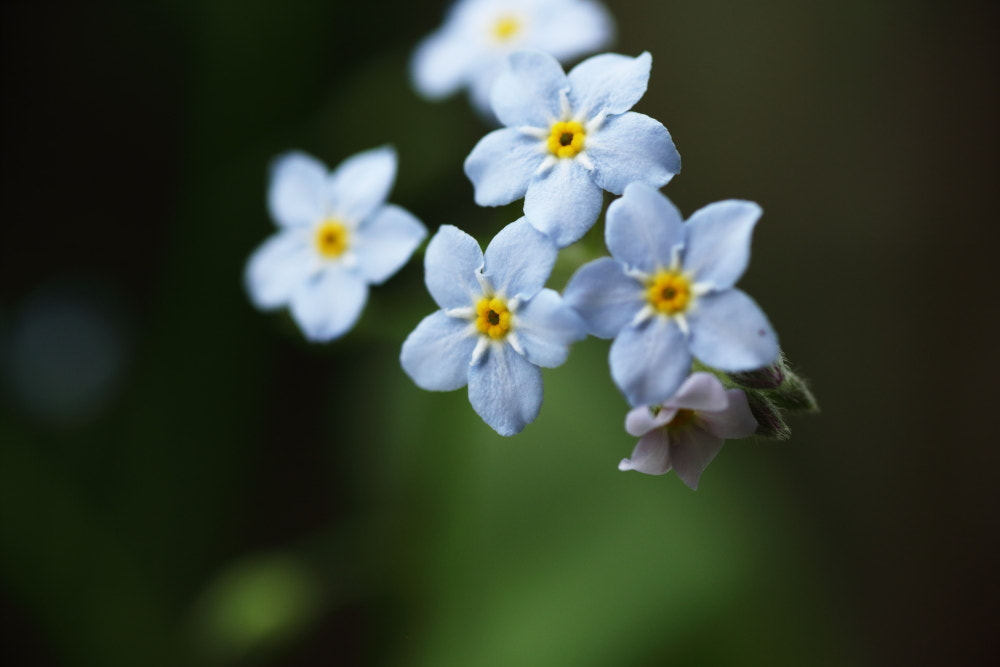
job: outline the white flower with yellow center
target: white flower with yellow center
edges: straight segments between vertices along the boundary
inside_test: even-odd
[[[666,128],[655,119],[629,110],[645,94],[652,60],[648,52],[634,58],[616,54],[603,54],[587,59],[565,74],[557,61],[545,53],[524,50],[510,56],[492,91],[492,108],[505,127],[491,132],[479,141],[465,161],[464,171],[474,185],[476,202],[483,206],[505,205],[524,196],[524,214],[534,227],[549,236],[561,248],[577,241],[595,223],[603,204],[603,190],[619,195],[630,182],[641,182],[659,189],[680,171],[680,157]]]
[[[515,435],[538,416],[543,391],[540,367],[555,367],[566,361],[569,344],[586,336],[584,324],[555,291],[543,288],[558,254],[554,244],[522,219],[501,230],[483,253],[475,239],[453,226],[442,226],[429,243],[425,257],[425,281],[433,299],[442,309],[425,318],[404,342],[401,354],[402,367],[418,386],[426,390],[449,391],[468,385],[469,402],[484,421],[502,435]]]
[[[751,234],[762,210],[753,202],[734,200],[713,203],[695,212],[685,224],[674,205],[661,193],[645,184],[633,183],[608,208],[605,238],[611,255],[586,264],[575,273],[565,288],[566,302],[578,312],[594,336],[614,339],[609,358],[612,377],[633,406],[660,404],[675,393],[691,372],[693,356],[709,366],[730,373],[769,367],[779,358],[776,334],[758,305],[735,285],[749,263]]]
[[[308,340],[323,341],[341,336],[355,324],[366,302],[369,284],[381,284],[401,268],[426,235],[426,228],[409,212],[385,201],[395,179],[397,159],[394,149],[385,146],[354,155],[330,173],[324,164],[302,152],[292,152],[278,158],[273,165],[268,194],[269,211],[280,229],[251,256],[246,268],[245,281],[252,301],[260,309],[271,310],[287,306]]]
[[[530,48],[546,51],[562,62],[599,50],[609,44],[614,32],[613,22],[604,7],[594,0],[460,0],[451,7],[441,28],[429,36],[418,46],[411,63],[411,77],[418,92],[431,100],[449,96],[461,88],[468,87],[472,103],[483,115],[492,116],[489,100],[490,89],[500,70],[505,56],[519,49]]]

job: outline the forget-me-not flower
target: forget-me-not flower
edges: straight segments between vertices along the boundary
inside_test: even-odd
[[[634,58],[616,54],[602,54],[583,61],[566,75],[555,58],[535,50],[512,53],[492,90],[493,110],[505,127],[491,132],[479,141],[465,161],[465,172],[474,185],[476,203],[483,206],[504,205],[524,196],[524,213],[531,224],[554,240],[560,249],[579,239],[595,222],[603,205],[603,190],[620,195],[629,183],[641,182],[657,188],[666,184],[680,169],[680,157],[666,128],[655,119],[629,110],[646,91],[651,63],[649,52]]]
[[[711,204],[694,213],[685,224],[674,205],[660,192],[642,183],[633,183],[609,206],[605,231],[606,244],[612,255],[583,265],[572,277],[564,292],[566,301],[581,315],[592,335],[614,339],[609,356],[612,378],[633,406],[658,404],[674,394],[691,371],[692,354],[706,365],[728,372],[758,369],[774,363],[778,357],[777,337],[763,312],[751,298],[734,286],[749,262],[751,233],[762,211],[758,205],[749,201],[729,200]]]
[[[684,483],[692,489],[697,489],[700,476],[722,447],[725,439],[743,438],[753,434],[758,425],[749,407],[746,395],[741,389],[726,390],[714,375],[698,371],[687,378],[675,394],[654,409],[646,406],[637,407],[628,413],[625,424],[628,434],[641,438],[630,456],[619,463],[619,470],[633,470],[654,475],[663,474],[673,469]]]
[[[441,309],[425,318],[402,344],[401,365],[417,385],[426,390],[449,391],[468,385],[468,396],[473,407],[488,425],[504,436],[515,435],[538,416],[544,395],[540,367],[557,367],[567,359],[569,344],[586,336],[584,324],[555,291],[543,288],[556,260],[557,248],[522,218],[501,230],[483,253],[475,239],[453,226],[443,225],[428,244],[425,259],[425,280],[428,290]]]
[[[490,91],[506,55],[519,49],[532,48],[549,53],[559,60],[566,61],[603,48],[610,42],[614,31],[613,22],[604,7],[594,0],[459,0],[451,8],[442,27],[428,37],[418,46],[411,63],[411,76],[415,87],[425,98],[436,99],[446,97],[463,87],[468,87],[472,105],[485,116],[492,117],[489,99]]]
[[[265,242],[248,260],[244,279],[252,301],[259,309],[270,310],[286,306],[308,340],[325,341],[344,335],[355,323],[366,304],[369,284],[381,284],[402,267],[426,235],[422,222],[401,207],[384,203],[395,178],[398,157],[391,147],[381,147],[354,155],[330,173],[323,163],[299,151],[280,156],[273,164],[268,194],[269,211],[280,230]]]

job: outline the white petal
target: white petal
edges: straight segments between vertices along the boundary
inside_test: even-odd
[[[289,152],[275,159],[272,163],[268,194],[268,205],[272,218],[281,226],[312,226],[323,218],[325,211],[325,183],[327,176],[326,166],[321,162],[302,152]]]
[[[291,300],[291,314],[302,330],[306,338],[314,342],[323,342],[339,337],[352,328],[360,315],[367,299],[368,287],[361,277],[337,265],[332,265],[327,267],[314,278],[299,286],[293,294]]]
[[[248,261],[245,272],[245,284],[252,301],[257,308],[269,310],[287,305],[294,291],[305,282],[316,267],[316,259],[315,254],[310,246],[308,237],[299,230],[292,229],[274,234],[254,252]]]
[[[357,225],[386,201],[395,179],[397,167],[397,158],[395,150],[387,145],[353,155],[340,164],[327,180],[327,193],[328,213],[348,224]]]
[[[358,269],[368,282],[378,284],[384,282],[404,265],[427,234],[426,228],[417,218],[403,208],[387,203],[366,220],[356,231],[357,241],[353,249],[358,259]]]

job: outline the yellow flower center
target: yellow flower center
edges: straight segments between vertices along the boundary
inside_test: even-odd
[[[647,286],[646,294],[649,304],[660,313],[671,315],[684,312],[687,308],[691,299],[691,285],[689,280],[683,275],[675,271],[662,270],[655,274]]]
[[[497,297],[485,297],[480,299],[476,306],[477,319],[476,326],[479,331],[495,340],[504,339],[511,327],[511,315],[504,300]]]
[[[558,121],[552,125],[547,143],[548,150],[554,155],[560,158],[572,158],[583,150],[586,133],[582,125],[575,121]]]
[[[331,259],[339,257],[347,249],[349,233],[346,227],[341,223],[335,220],[330,219],[325,221],[316,228],[315,241],[317,250],[323,257]]]
[[[519,32],[521,27],[520,21],[516,17],[510,16],[503,16],[494,23],[492,31],[495,38],[499,41],[504,42],[509,40]]]

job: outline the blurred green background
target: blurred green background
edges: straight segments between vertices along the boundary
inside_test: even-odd
[[[286,315],[254,312],[240,280],[247,255],[273,230],[264,205],[267,162],[290,147],[308,151],[333,166],[356,151],[391,142],[401,154],[393,196],[431,228],[454,223],[485,242],[520,209],[477,209],[460,162],[486,129],[460,96],[436,105],[417,98],[407,81],[411,48],[441,22],[446,2],[351,3],[316,0],[171,0],[38,3],[12,0],[2,10],[3,212],[0,272],[0,657],[16,665],[428,665],[985,665],[999,659],[997,437],[983,420],[996,410],[995,212],[999,107],[996,3],[886,0],[625,0],[608,4],[619,25],[615,51],[654,54],[649,92],[636,108],[668,126],[684,159],[683,172],[664,189],[685,214],[719,198],[747,198],[765,207],[744,286],[768,312],[791,359],[812,382],[824,412],[792,420],[791,442],[730,442],[692,493],[676,478],[619,473],[615,465],[635,444],[621,429],[626,406],[607,375],[607,341],[578,343],[565,367],[545,372],[546,401],[540,418],[515,439],[499,438],[473,414],[464,392],[422,393],[396,361],[402,339],[432,307],[417,259],[373,295],[358,329],[336,344],[307,345]],[[572,267],[565,264],[552,279],[561,288]]]

